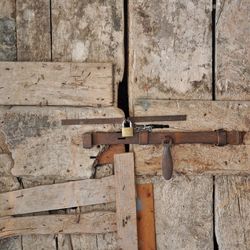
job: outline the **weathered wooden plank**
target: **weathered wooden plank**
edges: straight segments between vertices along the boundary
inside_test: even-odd
[[[97,234],[102,233],[112,232],[116,231],[116,218],[114,212],[93,212],[91,213],[84,214],[66,215],[62,214],[50,215],[34,216],[24,217],[6,217],[0,218],[1,231],[0,232],[0,238],[4,238],[21,235],[48,234],[64,234],[87,233]]]
[[[137,217],[138,239],[138,249],[141,250],[156,250],[156,240],[155,223],[154,212],[155,214],[154,205],[154,195],[153,186],[152,182],[147,184],[140,184],[136,185],[137,197]]]
[[[123,0],[108,0],[104,1],[100,0],[86,1],[77,1],[67,0],[63,1],[57,0],[52,0],[52,7],[53,51],[52,53],[54,61],[94,62],[112,62],[115,67],[114,76],[116,85],[122,80],[124,68],[124,31]],[[117,96],[118,87],[116,86],[115,91]]]
[[[221,176],[219,177],[215,177],[215,223],[216,237],[218,245],[220,250],[229,249],[250,249],[250,209],[249,211],[250,203],[250,176]]]
[[[119,145],[111,145],[104,149],[103,152],[99,153],[101,154],[97,156],[98,165],[111,164],[115,163],[114,162],[114,154],[118,154],[125,153],[125,146],[121,144],[117,144]]]
[[[0,65],[0,92],[1,96],[0,105],[55,105],[88,106],[111,106],[113,102],[112,80],[112,65],[108,63],[63,63],[21,62],[2,62]]]
[[[217,73],[216,92],[217,96],[216,99],[221,100],[250,100],[250,72],[249,68],[250,60],[250,31],[249,27],[250,19],[250,2],[246,0],[239,1],[235,0],[230,1],[218,0],[217,3],[217,19],[216,23],[217,33]]]
[[[114,157],[115,179],[116,201],[116,210],[117,224],[118,244],[118,248],[126,250],[127,249],[138,249],[137,227],[136,214],[136,195],[135,186],[134,163],[134,157],[133,153],[125,153],[123,154],[116,154]]]
[[[49,185],[45,185],[0,194],[0,216],[4,216],[15,215],[60,209],[104,203],[115,201],[115,196],[114,179],[112,175],[111,177],[96,180],[94,179],[71,182]]]
[[[141,100],[136,103],[134,110],[135,116],[148,115],[160,115],[187,114],[187,121],[177,122],[168,122],[172,130],[183,131],[214,130],[222,128],[229,130],[233,130],[248,131],[244,141],[245,145],[233,146],[217,147],[206,145],[179,145],[173,146],[172,151],[174,163],[174,171],[181,173],[204,173],[223,174],[228,173],[233,174],[246,173],[250,173],[250,168],[249,164],[250,158],[250,135],[249,130],[250,112],[250,103],[242,101],[220,101],[216,102],[204,101],[173,101]],[[134,146],[136,166],[136,170],[137,174],[157,174],[161,172],[162,146],[141,146]]]
[[[33,249],[40,250],[46,250],[44,249],[53,250],[57,250],[56,245],[56,243],[54,235],[32,235],[28,236],[23,236],[22,239],[22,250],[35,250]]]
[[[155,180],[154,187],[155,209],[157,250],[174,249],[206,249],[208,250],[213,249],[213,218],[212,201],[213,179],[209,176],[191,176],[188,178],[184,176],[178,176],[169,181],[166,181],[162,178]]]
[[[160,99],[212,99],[211,88],[211,31],[210,27],[211,23],[211,12],[212,2],[209,0],[195,1],[173,1],[155,0],[153,1],[130,1],[129,7],[130,19],[129,27],[130,33],[130,43],[129,47],[130,55],[130,75],[129,86],[130,106],[132,111],[136,99],[144,97]]]
[[[0,242],[0,249],[3,250],[22,250],[22,244],[21,237],[12,237],[14,238],[1,239]]]
[[[29,0],[16,0],[16,15],[17,37],[17,59],[23,61],[51,61],[51,43],[50,20],[50,0],[39,0],[35,1]]]
[[[15,10],[16,12],[15,4],[15,0],[1,0],[0,5],[0,60],[3,61],[11,61],[16,60],[16,31]]]
[[[122,111],[116,108],[111,107],[105,108],[76,108],[54,107],[0,107],[0,130],[3,135],[2,142],[9,149],[11,158],[13,162],[11,174],[15,176],[20,177],[27,182],[32,181],[31,186],[27,183],[26,187],[47,183],[53,183],[53,181],[61,181],[83,179],[90,178],[93,174],[93,167],[95,164],[96,157],[103,148],[94,147],[90,149],[83,149],[82,144],[82,134],[91,131],[113,131],[116,127],[112,125],[65,126],[61,126],[61,119],[72,118],[124,117]]]

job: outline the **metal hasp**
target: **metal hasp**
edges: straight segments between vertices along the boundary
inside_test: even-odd
[[[222,129],[214,131],[208,131],[186,132],[157,132],[143,131],[135,132],[133,137],[128,137],[124,138],[120,132],[99,132],[87,133],[83,135],[83,148],[90,148],[95,145],[100,145],[105,144],[109,145],[116,144],[129,144],[150,145],[163,144],[164,146],[162,164],[163,175],[165,179],[169,180],[171,178],[173,170],[173,163],[171,153],[171,145],[176,144],[211,144],[219,146],[230,145],[238,145],[243,144],[243,139],[246,132],[236,131],[226,131]]]

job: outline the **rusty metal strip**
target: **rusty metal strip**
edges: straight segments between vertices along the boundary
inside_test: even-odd
[[[93,119],[66,119],[62,120],[62,125],[80,125],[99,124],[120,124],[123,122],[124,118],[95,118]],[[169,115],[167,116],[154,116],[136,117],[132,117],[128,118],[134,123],[139,122],[150,122],[169,121],[184,121],[188,118],[187,117],[186,115]]]
[[[99,145],[106,144],[110,145],[117,144],[143,144],[141,145],[150,144],[161,144],[167,142],[171,138],[173,144],[214,144],[220,146],[228,144],[234,145],[238,145],[243,143],[243,139],[245,132],[235,131],[215,130],[217,131],[209,131],[187,132],[148,132],[147,136],[143,135],[143,138],[140,132],[135,132],[133,137],[123,138],[120,132],[99,132],[87,133],[83,135],[83,147],[90,148],[94,145]]]

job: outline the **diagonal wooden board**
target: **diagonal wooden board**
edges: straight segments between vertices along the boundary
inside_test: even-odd
[[[0,105],[58,105],[81,106],[112,106],[113,102],[113,88],[112,63],[75,63],[43,62],[0,62],[0,93],[1,97],[0,101]]]
[[[93,212],[82,214],[74,214],[76,215],[68,214],[40,215],[41,216],[16,217],[6,217],[0,218],[0,238],[4,238],[22,235],[47,234],[59,234],[90,233],[95,234],[112,232],[116,231],[116,218],[114,212],[106,212]]]
[[[121,154],[116,154],[114,157],[115,181],[116,193],[116,208],[117,224],[118,244],[118,248],[122,250],[137,250],[138,248],[137,228],[136,213],[136,192],[135,188],[134,157],[134,153],[125,153]]]
[[[14,215],[19,215],[29,213],[53,210],[81,206],[111,202],[115,201],[115,196],[114,177],[110,176],[102,179],[92,179],[80,181],[69,182],[50,185],[39,186],[31,188],[9,192],[0,194],[0,217]]]

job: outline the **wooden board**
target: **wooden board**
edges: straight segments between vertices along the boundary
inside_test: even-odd
[[[135,186],[134,163],[134,157],[133,153],[126,153],[122,154],[116,154],[114,157],[115,181],[116,199],[116,213],[117,223],[118,245],[119,249],[127,250],[128,249],[133,250],[138,249],[137,227],[136,214],[136,195]]]
[[[138,184],[136,185],[137,197],[137,218],[138,240],[138,249],[141,250],[156,250],[156,240],[155,225],[155,221],[154,198],[153,184],[149,183],[147,184]]]
[[[54,235],[32,235],[28,236],[23,236],[22,239],[22,250],[35,250],[33,249],[39,250],[43,250],[47,249],[52,250],[57,250],[56,244],[55,237]]]
[[[166,122],[172,127],[168,130],[187,131],[214,130],[222,128],[229,130],[248,131],[244,141],[245,145],[218,147],[206,145],[179,145],[173,146],[172,151],[174,163],[174,171],[186,174],[198,173],[229,174],[250,173],[250,168],[249,164],[250,158],[250,135],[249,131],[250,111],[250,103],[242,101],[220,101],[216,102],[204,101],[178,101],[148,100],[144,99],[137,102],[134,109],[135,116],[163,115],[187,114],[187,121],[177,122]],[[141,146],[134,146],[136,166],[136,172],[140,175],[150,175],[161,174],[161,170],[162,146]]]
[[[124,31],[123,0],[109,0],[103,1],[99,0],[87,1],[76,1],[68,0],[64,1],[58,0],[52,0],[52,22],[53,36],[52,40],[53,44],[53,49],[52,53],[53,61],[95,62],[112,62],[114,65],[114,81],[117,85],[122,80],[124,68]],[[118,86],[116,85],[114,89],[117,97]]]
[[[165,181],[162,177],[155,180],[154,187],[155,210],[157,250],[174,249],[198,249],[209,250],[214,249],[213,242],[213,211],[212,206],[213,178],[210,176],[193,176],[187,177],[183,176],[179,176],[169,181]]]
[[[250,203],[250,176],[222,176],[220,177],[215,177],[215,227],[216,237],[218,245],[220,250],[233,249],[250,249],[250,209],[249,211]]]
[[[61,126],[61,120],[68,118],[89,118],[112,117],[123,117],[123,113],[119,109],[111,107],[107,108],[76,108],[54,107],[15,107],[11,108],[3,107],[0,110],[0,130],[3,135],[2,144],[9,149],[12,163],[11,175],[21,177],[26,187],[31,187],[36,185],[64,181],[90,178],[93,174],[93,168],[95,164],[96,158],[102,148],[94,147],[90,149],[84,149],[82,145],[82,134],[91,131],[112,131],[119,129],[120,125],[116,127],[112,125],[97,125],[75,126]]]
[[[51,41],[50,18],[50,0],[35,0],[37,1],[29,0],[17,0],[16,2],[17,42],[17,59],[23,61],[51,61]]]
[[[113,164],[114,164],[114,155],[117,154],[125,153],[125,146],[121,144],[117,144],[119,145],[111,145],[104,149],[104,151],[100,153],[101,154],[97,156],[98,165]]]
[[[244,0],[240,1],[234,0],[231,1],[219,0],[217,2],[217,19],[216,23],[217,33],[217,73],[216,92],[217,96],[216,99],[221,100],[250,100],[250,72],[249,68],[250,60],[250,31],[249,27],[250,19],[250,4],[249,0]]]
[[[4,62],[0,64],[0,94],[1,96],[0,105],[57,105],[80,106],[111,106],[113,102],[113,94],[112,85],[113,81],[112,74],[112,65],[108,63],[104,64],[100,63],[63,63],[19,62]]]
[[[113,176],[96,180],[93,179],[49,185],[46,185],[25,189],[4,193],[0,194],[0,216],[19,215],[27,213],[39,212],[81,206],[111,202],[115,201],[115,196],[114,179]]]
[[[0,5],[0,32],[1,36],[0,37],[0,61],[11,61],[16,60],[16,34],[15,7],[15,0],[1,0]]]
[[[132,112],[132,110],[137,98],[173,99],[212,99],[211,86],[211,56],[212,52],[211,43],[212,36],[210,27],[211,23],[211,11],[212,3],[210,0],[192,1],[173,1],[156,0],[152,1],[129,1],[129,29],[130,33],[129,50],[130,67],[129,72],[130,76],[129,85],[130,107]]]
[[[6,217],[0,218],[1,231],[0,232],[0,238],[4,238],[22,235],[47,234],[65,234],[88,233],[96,234],[103,233],[112,232],[116,231],[116,218],[114,212],[93,212],[85,214],[65,215],[61,214],[51,215],[34,216],[24,217]]]

